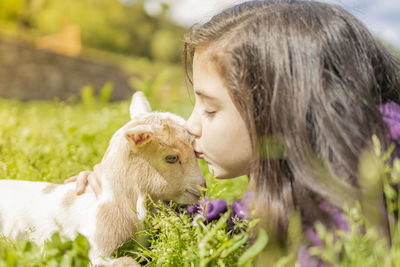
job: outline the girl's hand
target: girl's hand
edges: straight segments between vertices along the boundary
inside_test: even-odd
[[[97,198],[101,193],[101,189],[102,191],[100,178],[98,177],[94,171],[82,171],[76,176],[71,177],[65,180],[64,183],[76,182],[76,194],[78,195],[82,194],[85,190],[87,185],[89,184],[89,185],[94,192]],[[96,169],[97,165],[93,168]]]

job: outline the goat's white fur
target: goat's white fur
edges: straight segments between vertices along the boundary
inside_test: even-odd
[[[201,173],[191,147],[189,134],[183,128],[184,120],[174,114],[151,112],[151,107],[143,93],[138,92],[133,96],[130,108],[131,120],[114,134],[101,163],[96,167],[95,172],[100,178],[102,185],[102,192],[98,199],[90,188],[86,188],[86,192],[78,197],[75,193],[75,183],[57,185],[44,182],[35,182],[16,180],[0,180],[0,233],[12,239],[25,238],[31,239],[41,245],[50,238],[52,234],[58,231],[67,239],[74,239],[78,233],[83,234],[88,240],[91,245],[89,255],[93,265],[117,265],[122,262],[134,265],[135,261],[125,258],[123,262],[118,259],[110,259],[112,252],[123,242],[131,238],[137,229],[136,223],[144,219],[147,212],[145,205],[146,193],[154,199],[170,199],[183,203],[191,203],[197,200],[200,195],[198,185],[204,185],[204,179]],[[163,154],[171,151],[181,154],[181,162],[173,164],[163,163]],[[168,148],[165,144],[161,149],[159,143],[165,140],[171,139],[183,144],[182,151],[177,151],[177,147]],[[129,137],[138,137],[138,134],[145,134],[132,141]],[[172,132],[178,136],[170,136]]]

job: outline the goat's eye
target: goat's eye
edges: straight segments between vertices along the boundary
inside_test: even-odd
[[[168,163],[172,164],[177,162],[179,159],[180,158],[176,155],[169,155],[165,157],[165,161]]]

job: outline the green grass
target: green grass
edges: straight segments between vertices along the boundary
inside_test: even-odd
[[[81,102],[71,104],[57,101],[51,102],[24,102],[0,99],[0,179],[19,179],[60,183],[83,170],[90,170],[100,161],[113,133],[129,120],[128,108],[130,101],[108,103],[105,92],[103,98],[94,96],[87,87],[82,93]],[[297,250],[300,244],[308,244],[301,233],[301,223],[298,215],[291,220],[289,229],[287,247],[283,248],[268,242],[268,236],[261,231],[253,245],[249,246],[249,231],[253,229],[257,221],[239,222],[235,229],[227,229],[226,223],[229,211],[217,221],[206,224],[200,221],[195,226],[190,216],[184,212],[176,212],[176,206],[168,207],[160,203],[153,203],[156,212],[150,214],[145,218],[146,230],[139,234],[148,238],[149,246],[143,246],[134,240],[124,243],[115,252],[114,257],[131,256],[145,266],[250,266],[257,255],[257,266],[293,266],[297,258]],[[400,161],[396,159],[392,165],[387,163],[390,151],[381,155],[378,141],[374,139],[376,150],[361,162],[360,171],[363,186],[367,193],[365,198],[361,198],[361,205],[345,209],[350,227],[349,232],[327,230],[324,226],[317,224],[316,229],[325,247],[312,247],[308,250],[314,256],[333,266],[400,266],[400,225],[392,219],[388,225],[392,242],[391,248],[375,226],[376,216],[368,207],[385,192],[390,219],[400,210],[400,201],[394,186],[400,182]],[[64,240],[57,233],[46,245],[43,251],[32,242],[25,240],[14,242],[0,237],[0,266],[87,266],[89,245],[83,235],[72,241]],[[137,80],[138,87],[144,91],[155,109],[177,113],[187,118],[191,109],[191,102],[181,87],[165,87],[160,85],[171,81],[173,75],[167,71],[152,78]],[[247,188],[247,177],[225,180],[217,180],[208,173],[206,164],[200,160],[200,166],[207,180],[207,195],[210,199],[223,198],[230,202],[241,197]],[[159,93],[167,89],[169,98],[163,99]]]

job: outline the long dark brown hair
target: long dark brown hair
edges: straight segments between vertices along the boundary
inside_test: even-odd
[[[400,66],[398,60],[380,45],[360,21],[340,7],[323,3],[307,1],[253,1],[237,5],[220,13],[203,25],[195,25],[185,37],[184,52],[184,62],[187,75],[196,49],[205,48],[210,51],[210,60],[214,62],[247,126],[253,143],[256,161],[253,167],[250,185],[253,192],[255,208],[267,228],[272,228],[278,240],[284,238],[290,212],[299,208],[304,223],[312,223],[317,220],[326,221],[326,216],[317,206],[321,199],[339,207],[354,200],[359,193],[358,163],[361,152],[372,145],[371,137],[375,134],[383,143],[383,149],[387,148],[386,134],[387,130],[378,111],[378,105],[389,101],[400,102]],[[266,144],[270,137],[280,140],[284,148],[284,155],[276,159]]]

